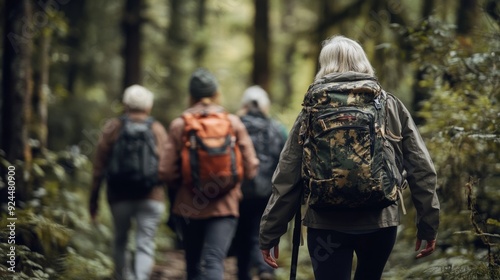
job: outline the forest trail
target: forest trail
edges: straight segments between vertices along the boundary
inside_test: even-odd
[[[184,280],[186,275],[185,270],[184,252],[181,250],[168,250],[161,253],[165,255],[161,257],[166,261],[161,262],[157,262],[154,268],[151,276],[151,280]],[[236,259],[233,257],[229,257],[224,260],[225,271],[224,276],[224,280],[237,280],[237,272]],[[254,280],[259,279],[256,277],[254,277]]]

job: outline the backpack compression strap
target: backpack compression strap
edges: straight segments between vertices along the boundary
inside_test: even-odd
[[[231,130],[231,135],[229,135],[230,139],[230,148],[231,166],[231,170],[233,181],[233,182],[237,182],[238,180],[237,165],[236,160],[236,156],[235,149],[236,141],[235,136],[232,136],[232,127]]]

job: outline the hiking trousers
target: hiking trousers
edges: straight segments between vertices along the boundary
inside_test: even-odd
[[[177,232],[181,239],[185,251],[185,255],[187,275],[187,280],[222,280],[224,277],[224,262],[237,226],[237,218],[232,216],[203,219],[192,219],[176,216],[175,219]]]
[[[149,280],[154,263],[155,244],[154,239],[160,219],[165,210],[165,203],[154,200],[131,200],[113,203],[110,205],[114,226],[114,242],[113,259],[115,266],[115,277],[117,280],[128,279],[128,275],[130,271],[127,259],[127,247],[129,234],[133,219],[135,222],[135,251],[132,268],[134,277],[131,279],[138,280]]]
[[[249,199],[243,199],[240,203],[240,216],[238,222],[237,230],[233,242],[236,252],[238,271],[238,280],[252,280],[252,269],[255,268],[257,274],[266,273],[269,275],[274,275],[274,270],[265,263],[260,249],[259,248],[259,229],[261,217],[267,204],[268,200],[267,198],[253,198]]]
[[[353,261],[353,254],[355,251],[357,258],[357,262],[354,280],[380,280],[386,263],[393,248],[396,239],[397,231],[397,227],[393,226],[364,232],[348,233],[331,230],[308,228],[307,239],[309,252],[316,280],[350,280]]]

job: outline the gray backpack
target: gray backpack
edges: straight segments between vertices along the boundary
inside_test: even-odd
[[[256,177],[251,180],[244,180],[241,186],[244,198],[269,198],[272,192],[272,185],[271,180],[278,163],[281,151],[286,141],[286,138],[279,123],[258,113],[250,113],[241,117],[241,121],[245,126],[249,135],[252,140],[259,162],[259,169]]]
[[[148,194],[155,186],[159,184],[158,175],[158,156],[156,152],[155,139],[151,127],[154,120],[151,116],[143,122],[137,122],[131,121],[126,115],[119,118],[122,122],[122,128],[116,142],[114,143],[111,156],[107,168],[107,185],[110,191],[117,193],[126,193],[140,195]]]

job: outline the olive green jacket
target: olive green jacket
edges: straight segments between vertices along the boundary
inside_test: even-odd
[[[394,137],[402,140],[392,142],[396,152],[396,161],[401,172],[406,171],[412,200],[417,212],[416,222],[417,230],[417,237],[422,240],[431,240],[436,238],[439,224],[439,216],[440,206],[436,192],[437,178],[436,172],[431,158],[423,140],[408,110],[400,100],[389,93],[387,99],[387,127]],[[281,154],[279,163],[273,177],[273,193],[263,214],[260,227],[260,249],[269,249],[278,244],[280,237],[288,230],[288,223],[296,213],[302,199],[303,186],[301,174],[302,160],[302,147],[299,143],[299,128],[306,114],[303,109],[298,116],[290,132],[289,137]],[[334,230],[349,232],[363,231],[400,225],[400,200],[398,204],[390,206],[380,210],[368,210],[351,212],[347,211],[316,211],[310,208],[303,215],[303,225],[312,228]],[[339,80],[345,81],[352,73],[338,74]],[[361,74],[355,73],[357,79]]]

